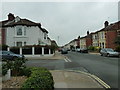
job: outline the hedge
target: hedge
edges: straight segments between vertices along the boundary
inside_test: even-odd
[[[15,53],[16,54],[20,54],[20,48],[18,47],[14,47],[10,48],[10,51]]]
[[[0,50],[7,50],[8,46],[9,45],[0,45]]]
[[[35,54],[42,54],[42,47],[35,47]]]
[[[32,54],[32,47],[23,47],[22,50],[22,54],[27,54],[25,55]]]
[[[117,46],[115,49],[115,51],[120,52],[120,46]]]
[[[54,90],[54,83],[52,75],[46,68],[42,68],[38,67],[40,68],[31,68],[31,72],[32,72],[30,76],[23,84],[21,88],[22,90],[26,90],[32,88],[42,90]]]
[[[47,48],[44,49],[44,54],[49,54],[49,49]]]
[[[53,54],[53,49],[49,50],[51,51],[51,54]]]

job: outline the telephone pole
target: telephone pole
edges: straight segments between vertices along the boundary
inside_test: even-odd
[[[59,45],[59,35],[58,37],[58,47]]]

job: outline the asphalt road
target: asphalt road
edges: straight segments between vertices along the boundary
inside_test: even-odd
[[[49,69],[50,70],[80,70],[86,72],[88,72],[97,76],[104,81],[113,88],[118,88],[118,61],[120,58],[112,57],[103,57],[99,55],[88,54],[82,53],[72,52],[68,52],[70,53],[64,55],[68,57],[69,58],[67,58],[63,60],[31,60],[27,61],[26,65],[30,67],[45,67]]]

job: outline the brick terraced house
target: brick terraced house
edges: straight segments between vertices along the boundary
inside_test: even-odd
[[[87,31],[87,35],[83,37],[80,37],[80,42],[79,40],[80,44],[79,43],[80,47],[81,48],[88,48],[90,46],[94,46],[104,48],[111,48],[115,49],[115,48],[117,45],[115,43],[116,38],[119,36],[120,36],[120,21],[110,24],[109,23],[108,21],[105,21],[104,26],[105,27],[100,30],[95,31],[97,32],[93,32],[89,34],[89,31]],[[69,43],[66,45],[70,46]]]

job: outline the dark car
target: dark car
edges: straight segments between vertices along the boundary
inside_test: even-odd
[[[2,58],[2,60],[14,60],[18,58],[24,59],[25,58],[24,55],[16,54],[10,51],[0,51],[0,58]]]
[[[61,54],[67,54],[68,52],[68,50],[64,48],[61,50]]]
[[[81,50],[80,48],[80,53],[88,53],[88,49],[84,48],[82,48]]]
[[[105,49],[101,49],[100,52],[101,56],[118,56],[118,58],[120,54],[112,49],[113,48],[103,48]]]

